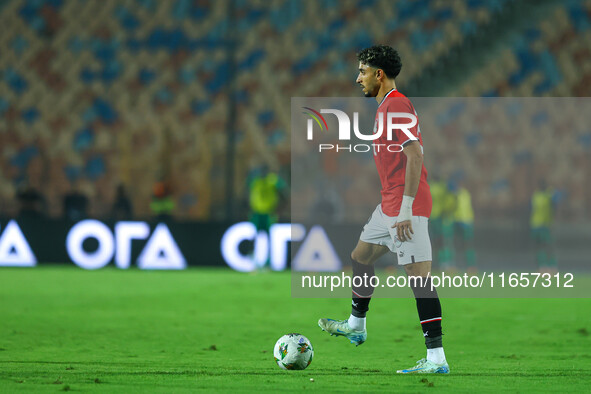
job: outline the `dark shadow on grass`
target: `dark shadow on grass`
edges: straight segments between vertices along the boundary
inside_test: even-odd
[[[93,373],[103,376],[109,375],[114,376],[156,376],[160,375],[185,376],[228,376],[228,374],[237,375],[277,376],[287,372],[278,369],[266,370],[234,370],[229,368],[215,371],[205,370],[161,371],[137,371],[145,367],[149,367],[154,364],[146,363],[142,364],[135,362],[76,362],[54,361],[0,361],[0,371],[2,364],[37,364],[74,366],[81,365],[94,366]],[[447,378],[462,377],[518,377],[533,378],[556,377],[577,377],[588,378],[591,374],[591,369],[580,369],[575,371],[571,370],[561,370],[541,372],[480,372],[476,373],[464,372],[453,372],[449,375],[429,375],[435,377]],[[318,370],[313,368],[303,371],[290,371],[291,374],[305,374],[310,373],[316,376],[342,376],[349,375],[348,369],[337,368],[328,370]],[[394,370],[361,369],[354,372],[356,376],[396,376],[407,377],[416,375],[408,375],[396,374]],[[135,367],[127,371],[95,370],[105,366],[117,366]],[[19,375],[29,374],[36,375],[40,373],[37,369],[28,371],[19,368]],[[68,372],[69,375],[88,375],[88,371],[80,371],[75,369]],[[179,368],[177,365],[170,368]],[[5,375],[0,372],[0,376]]]

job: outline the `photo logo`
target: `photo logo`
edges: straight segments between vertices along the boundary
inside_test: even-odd
[[[393,136],[394,130],[401,130],[409,140],[415,141],[419,139],[414,136],[410,129],[416,126],[418,122],[416,114],[401,112],[387,112],[385,121],[383,112],[378,113],[372,134],[364,134],[359,131],[359,112],[353,112],[353,127],[351,127],[351,121],[349,115],[342,110],[334,109],[320,109],[320,112],[308,107],[302,107],[308,111],[302,113],[313,117],[307,121],[307,140],[311,141],[314,137],[314,120],[319,126],[321,131],[328,130],[328,126],[326,121],[322,114],[331,114],[337,117],[338,125],[338,139],[341,141],[351,141],[351,128],[356,138],[365,141],[374,141],[382,137],[385,129],[387,141],[393,141]],[[319,144],[319,152],[326,150],[345,150],[351,152],[368,152],[373,148],[374,154],[377,154],[381,149],[385,149],[389,152],[401,152],[403,147],[399,144],[373,144],[338,145],[332,144]]]
[[[312,112],[312,113],[305,111],[303,113],[311,116],[321,128],[321,130],[324,130],[322,125],[320,122],[319,118],[321,119],[323,123],[326,128],[328,131],[328,127],[326,121],[322,115],[318,112],[311,108],[307,107],[303,107],[303,108],[308,110]],[[308,138],[310,141],[312,134],[312,119],[308,119]]]

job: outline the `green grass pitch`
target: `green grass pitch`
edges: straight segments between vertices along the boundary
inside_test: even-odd
[[[377,299],[372,301],[368,322],[368,342],[357,348],[342,338],[330,337],[316,326],[319,317],[345,318],[348,314],[350,301],[345,299],[291,299],[289,273],[242,274],[222,269],[192,269],[182,272],[155,272],[109,269],[86,271],[72,267],[47,266],[30,269],[0,269],[0,392],[129,392],[266,391],[441,392],[532,392],[537,391],[582,392],[591,390],[591,299],[444,299],[444,343],[452,374],[444,376],[397,375],[394,370],[410,366],[426,353],[413,299]],[[275,342],[282,334],[300,332],[310,338],[315,350],[314,360],[306,371],[285,371],[276,366],[271,353]]]

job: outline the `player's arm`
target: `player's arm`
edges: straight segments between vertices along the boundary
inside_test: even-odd
[[[411,141],[404,145],[403,152],[406,157],[405,182],[403,199],[397,222],[394,226],[397,230],[398,237],[402,242],[411,239],[411,234],[414,234],[411,221],[412,215],[412,207],[419,185],[423,162],[423,156],[419,141]]]
[[[406,165],[405,178],[404,195],[414,198],[418,190],[423,163],[423,156],[420,143],[417,141],[410,141],[402,148],[407,160]]]

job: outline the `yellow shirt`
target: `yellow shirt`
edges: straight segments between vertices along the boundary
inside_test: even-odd
[[[253,212],[261,214],[270,214],[274,212],[279,202],[279,197],[280,179],[276,174],[270,173],[263,177],[259,177],[253,180],[250,184],[250,205]]]
[[[530,224],[532,228],[546,227],[551,225],[553,220],[552,192],[548,191],[536,191],[532,196],[531,205],[532,203],[532,211],[530,220]]]
[[[431,218],[440,218],[442,217],[445,205],[445,200],[447,192],[447,187],[445,182],[438,181],[430,184],[430,189],[432,197],[432,207]]]
[[[461,188],[457,193],[456,200],[456,207],[454,216],[456,222],[465,223],[470,224],[474,222],[474,215],[472,206],[471,201],[471,195],[469,191],[465,188]]]

